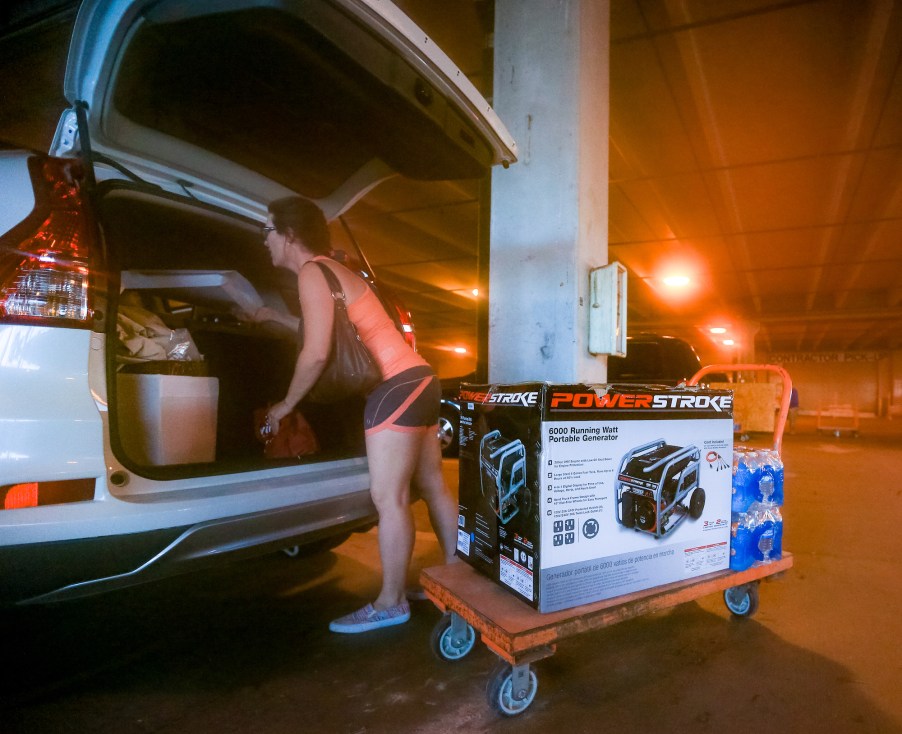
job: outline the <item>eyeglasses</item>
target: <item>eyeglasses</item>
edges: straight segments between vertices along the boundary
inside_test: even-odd
[[[266,226],[261,227],[261,235],[263,240],[265,241],[269,233],[276,230],[275,226],[266,225]]]

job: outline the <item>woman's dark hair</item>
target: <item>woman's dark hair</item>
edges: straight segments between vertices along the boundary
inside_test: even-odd
[[[268,208],[277,232],[284,234],[290,227],[309,250],[318,255],[329,255],[331,251],[330,237],[326,221],[323,213],[317,205],[311,201],[298,196],[289,196],[271,202]]]

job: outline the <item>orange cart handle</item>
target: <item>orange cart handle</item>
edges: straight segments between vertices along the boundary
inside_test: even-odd
[[[763,364],[716,364],[703,367],[687,381],[687,385],[696,385],[705,374],[745,371],[768,371],[776,373],[781,376],[783,383],[783,392],[779,414],[776,422],[774,436],[774,448],[780,455],[782,446],[782,441],[786,420],[788,416],[792,387],[792,381],[787,371],[782,366]]]

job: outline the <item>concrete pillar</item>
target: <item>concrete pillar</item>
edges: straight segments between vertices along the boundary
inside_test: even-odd
[[[607,263],[608,198],[609,0],[496,0],[494,43],[495,49],[493,105],[518,142],[520,159],[513,167],[493,171],[489,307],[489,379],[495,383],[531,380],[603,382],[606,376],[606,358],[588,354],[588,271]]]

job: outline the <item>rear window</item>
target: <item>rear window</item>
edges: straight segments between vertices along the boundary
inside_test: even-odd
[[[659,344],[649,343],[629,343],[627,350],[627,356],[622,358],[612,357],[608,359],[608,380],[634,381],[632,380],[644,381],[661,378],[664,374],[661,350]]]

